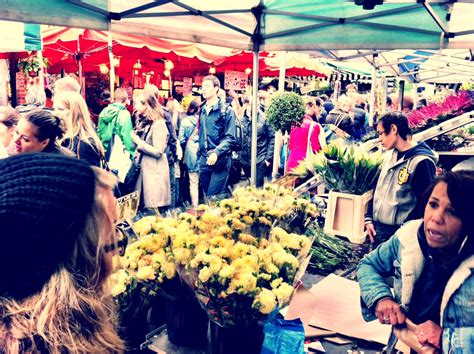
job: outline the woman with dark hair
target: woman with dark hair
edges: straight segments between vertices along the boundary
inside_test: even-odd
[[[199,105],[196,100],[192,100],[189,105],[186,114],[181,123],[178,139],[184,152],[183,161],[187,169],[189,178],[189,187],[191,200],[193,207],[197,207],[199,202],[199,177],[197,159],[197,151],[199,147],[199,138],[197,122],[198,121]]]
[[[39,109],[35,109],[21,116],[16,127],[14,141],[16,153],[44,152],[61,153],[68,155],[72,155],[72,153],[61,147],[58,141],[62,137],[64,132],[62,126],[60,118],[53,115],[50,111]]]
[[[136,145],[137,152],[134,158],[140,162],[141,168],[140,177],[137,184],[137,188],[143,196],[143,206],[146,208],[162,208],[171,205],[171,197],[169,167],[166,153],[166,149],[168,142],[169,134],[164,117],[162,108],[153,93],[145,91],[142,95],[139,96],[135,106],[139,116],[139,120],[135,128],[131,133],[131,137]]]
[[[112,254],[106,251],[116,244],[114,226],[116,214],[112,188],[116,181],[113,175],[91,167],[85,162],[57,154],[32,153],[16,155],[0,161],[0,217],[2,249],[0,260],[0,353],[116,353],[124,351],[124,344],[117,334],[114,302],[105,285],[112,266]]]
[[[378,319],[381,323],[397,326],[404,325],[408,318],[418,325],[415,333],[421,345],[427,345],[437,348],[443,347],[443,353],[472,353],[474,349],[474,307],[472,306],[474,290],[473,274],[474,260],[473,222],[471,205],[474,195],[474,171],[461,171],[449,172],[438,178],[428,191],[429,196],[425,206],[423,219],[411,221],[405,224],[388,240],[362,259],[357,272],[361,293],[363,314],[366,320]],[[385,279],[394,276],[393,294]]]
[[[365,226],[371,242],[382,242],[392,235],[406,221],[420,217],[420,211],[415,208],[424,191],[434,180],[437,157],[433,151],[423,142],[417,143],[411,139],[411,130],[409,126],[407,117],[402,112],[391,112],[386,114],[378,121],[376,129],[382,146],[387,150],[371,203],[365,216]]]

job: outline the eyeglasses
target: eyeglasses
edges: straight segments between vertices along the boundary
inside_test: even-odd
[[[383,136],[381,135],[385,134],[385,131],[378,131],[377,129],[377,132],[378,136]]]
[[[314,104],[312,102],[308,102],[307,101],[306,106],[311,107],[313,107]]]

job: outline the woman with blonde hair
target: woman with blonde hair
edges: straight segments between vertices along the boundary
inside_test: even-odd
[[[115,242],[115,202],[112,192],[116,177],[83,161],[58,154],[40,153],[18,154],[0,161],[0,214],[2,253],[0,260],[0,353],[42,352],[61,353],[115,353],[124,351],[124,344],[117,334],[114,303],[105,286],[105,281],[111,271],[111,249]]]
[[[139,177],[136,188],[142,195],[143,206],[147,208],[162,208],[171,205],[171,194],[169,168],[166,151],[170,134],[166,126],[162,108],[153,93],[146,91],[138,97],[135,107],[139,116],[137,124],[134,130],[130,135],[137,147],[137,152],[135,158],[140,164],[141,168]]]
[[[54,103],[54,114],[62,119],[66,128],[66,131],[62,140],[61,144],[75,153],[78,158],[87,161],[90,165],[100,167],[104,156],[105,156],[102,144],[94,128],[87,105],[84,99],[79,93],[71,91],[66,91],[55,96]]]

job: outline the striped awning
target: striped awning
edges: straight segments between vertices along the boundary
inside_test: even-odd
[[[40,25],[34,24],[25,24],[20,22],[0,21],[0,52],[13,52],[34,51],[41,50],[42,48],[41,30]]]

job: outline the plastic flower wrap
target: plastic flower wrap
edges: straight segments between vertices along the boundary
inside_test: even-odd
[[[122,270],[115,274],[114,295],[120,298],[129,298],[130,290],[142,287],[141,292],[150,291],[149,295],[164,290],[177,279],[177,275],[191,287],[211,319],[225,326],[239,325],[246,326],[267,317],[273,311],[287,304],[292,294],[295,280],[309,262],[307,256],[311,247],[312,238],[285,231],[275,225],[296,225],[296,221],[313,222],[319,214],[318,209],[307,200],[293,197],[291,191],[278,186],[267,185],[262,190],[250,187],[236,189],[232,198],[224,199],[212,206],[200,205],[194,214],[184,213],[168,218],[154,216],[142,218],[132,226],[139,239],[130,245],[121,259]]]
[[[217,208],[208,210],[198,217],[183,213],[179,218],[184,226],[183,231],[186,236],[173,238],[173,250],[180,275],[195,292],[202,305],[212,320],[223,326],[247,326],[265,318],[276,309],[286,305],[291,297],[296,276],[311,247],[312,239],[303,235],[289,234],[281,228],[275,228],[267,233],[253,233],[254,225],[265,224],[267,219],[265,204],[250,204],[244,209],[237,201],[223,200]]]
[[[374,187],[380,171],[380,167],[383,159],[381,152],[369,153],[359,146],[346,144],[337,140],[327,145],[323,150],[306,160],[304,164],[311,167],[311,172],[317,174],[321,175],[328,188],[335,191],[361,195],[370,190]]]
[[[138,240],[128,245],[124,256],[119,258],[120,268],[112,277],[112,295],[117,298],[131,292],[137,288],[142,288],[141,292],[154,296],[159,291],[163,283],[174,279],[177,275],[175,263],[173,254],[171,250],[171,235],[168,230],[172,228],[177,224],[177,220],[170,218],[164,218],[157,216],[146,216],[138,221],[132,226],[135,232],[139,236]]]

